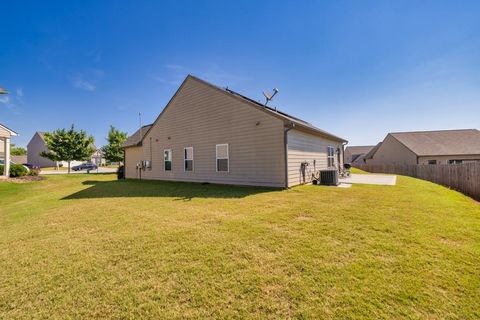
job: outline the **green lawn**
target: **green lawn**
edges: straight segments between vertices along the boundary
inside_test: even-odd
[[[0,319],[60,318],[171,319],[175,318],[368,319],[478,319],[480,315],[480,206],[465,196],[428,182],[399,176],[397,187],[358,185],[348,189],[331,187],[305,186],[284,190],[142,181],[114,181],[114,175],[82,175],[50,176],[44,181],[22,184],[0,182]]]
[[[353,166],[350,170],[352,174],[367,174],[368,172],[362,170],[354,167]]]
[[[64,166],[62,167],[45,167],[40,169],[43,171],[63,171],[67,172],[68,171],[68,167]]]

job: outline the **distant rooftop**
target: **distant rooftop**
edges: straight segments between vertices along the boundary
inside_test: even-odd
[[[462,129],[458,130],[448,130],[426,131],[402,132],[394,132],[389,134],[392,136],[412,151],[419,156],[446,155],[462,155],[480,154],[480,131],[476,129]]]
[[[143,139],[146,134],[153,124],[149,124],[143,126],[135,132],[135,133],[128,137],[122,146],[125,147],[140,146]]]
[[[187,76],[193,78],[210,86],[218,89],[228,93],[232,95],[247,101],[256,105],[266,112],[283,119],[291,122],[298,126],[306,128],[318,133],[331,137],[343,142],[347,142],[347,140],[343,138],[339,137],[317,127],[306,121],[286,113],[281,111],[274,107],[267,106],[253,99],[243,95],[228,88],[222,88],[208,82],[202,79],[196,77],[192,75]]]

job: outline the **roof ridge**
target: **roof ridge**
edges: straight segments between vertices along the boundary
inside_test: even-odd
[[[287,120],[294,122],[298,125],[305,128],[327,136],[332,137],[341,141],[348,142],[345,139],[323,130],[304,120],[288,114],[271,107],[265,105],[253,99],[236,92],[228,88],[223,88],[209,82],[205,80],[199,78],[189,73],[186,78],[182,84],[179,89],[180,89],[188,78],[191,78],[211,87],[215,88],[220,91],[234,96],[245,100],[255,105],[265,112],[269,113],[273,116],[281,117],[284,121]]]
[[[401,134],[418,133],[426,133],[439,132],[464,131],[478,131],[480,130],[473,128],[469,128],[471,129],[450,129],[432,130],[428,130],[410,131],[390,132],[390,134]]]

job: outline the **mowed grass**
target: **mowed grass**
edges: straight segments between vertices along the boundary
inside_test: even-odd
[[[428,182],[399,176],[397,187],[358,185],[348,189],[316,186],[303,186],[287,190],[145,181],[116,181],[114,175],[49,176],[45,181],[22,184],[0,183],[0,319],[67,318],[165,319],[184,318],[213,318],[384,319],[475,319],[480,317],[480,205],[458,193]]]

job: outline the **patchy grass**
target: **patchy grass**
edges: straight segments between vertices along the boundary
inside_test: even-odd
[[[469,198],[432,183],[399,176],[397,186],[380,186],[356,185],[348,189],[317,186],[304,186],[286,190],[144,181],[114,181],[114,175],[86,175],[50,176],[45,181],[23,184],[0,183],[0,318],[123,318],[240,318],[427,319],[472,319],[480,317],[480,206]]]

